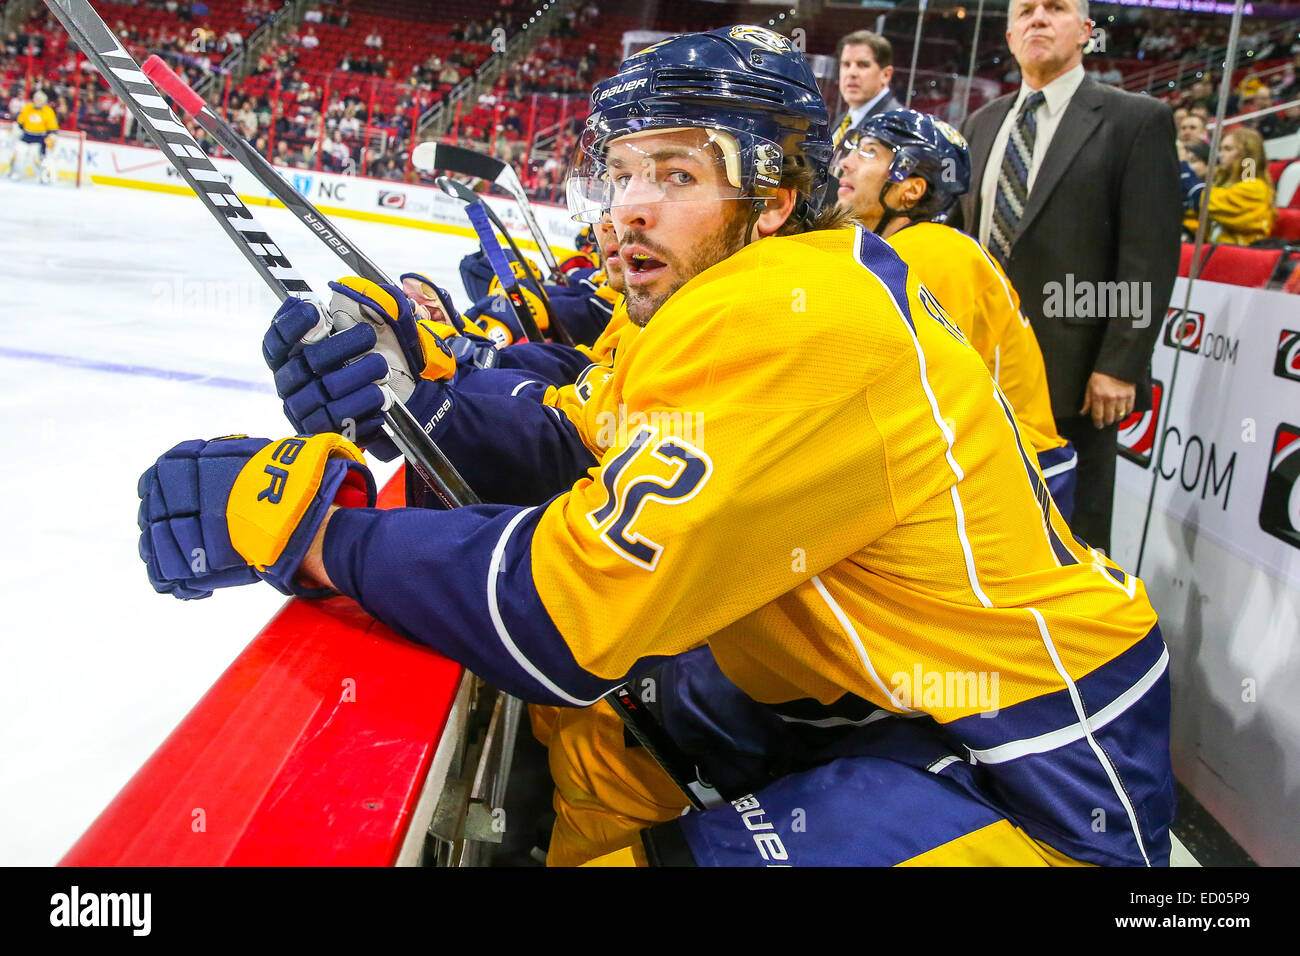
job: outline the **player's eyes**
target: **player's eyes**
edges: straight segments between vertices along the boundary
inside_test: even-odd
[[[689,185],[694,182],[694,177],[689,173],[682,170],[674,170],[669,172],[665,178],[665,181],[672,185],[683,186]]]

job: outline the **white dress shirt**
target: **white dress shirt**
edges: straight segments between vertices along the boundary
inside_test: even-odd
[[[1027,187],[1031,196],[1037,175],[1053,136],[1070,101],[1085,77],[1085,71],[1080,61],[1075,67],[1053,80],[1041,89],[1046,99],[1036,110],[1036,134]],[[997,185],[1011,131],[1024,100],[1036,91],[1023,81],[1018,96],[998,131],[991,147],[980,188],[981,208],[978,237],[982,244],[988,245],[996,197]]]

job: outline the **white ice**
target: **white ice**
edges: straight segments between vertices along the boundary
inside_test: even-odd
[[[5,439],[0,464],[0,593],[5,617],[0,663],[8,688],[0,698],[0,865],[52,865],[59,859],[286,599],[266,585],[227,590],[202,601],[182,602],[153,592],[137,553],[137,479],[156,457],[179,441],[235,433],[276,437],[290,432],[260,353],[261,338],[278,303],[196,198],[107,187],[74,190],[0,181],[0,405]],[[390,275],[422,270],[466,305],[456,266],[473,241],[428,231],[341,219],[340,228]],[[318,292],[328,293],[325,282],[349,271],[285,211],[257,208],[255,213]],[[381,483],[393,469],[379,465]]]

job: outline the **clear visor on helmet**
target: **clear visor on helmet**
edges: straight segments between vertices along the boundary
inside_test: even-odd
[[[575,220],[593,224],[620,206],[673,202],[734,200],[771,195],[781,179],[781,150],[776,144],[757,136],[709,127],[681,126],[681,119],[662,120],[658,126],[652,119],[642,123],[649,127],[614,137],[603,136],[598,125],[588,127],[578,145],[565,188],[569,209]]]
[[[858,161],[870,162],[880,159],[888,165],[892,163],[896,150],[860,130],[855,129],[847,132],[832,156],[829,173],[836,179],[845,179],[845,161],[851,157]]]

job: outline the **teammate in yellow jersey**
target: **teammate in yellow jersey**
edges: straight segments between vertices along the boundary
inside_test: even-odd
[[[1072,446],[1058,434],[1051,410],[1044,363],[1034,332],[1019,308],[1019,297],[1000,266],[974,238],[937,222],[970,186],[969,150],[961,133],[942,121],[915,110],[895,110],[875,116],[845,137],[832,160],[832,174],[839,178],[838,201],[866,226],[888,241],[935,295],[981,357],[1012,406],[1023,435],[1038,456],[1039,464],[1057,507],[1068,521],[1073,509],[1076,456]]]
[[[628,681],[638,716],[656,717],[659,767],[604,735],[551,736],[551,752],[572,762],[557,801],[585,815],[586,860],[714,865],[1165,864],[1174,790],[1169,757],[1168,656],[1142,583],[1073,536],[1049,496],[1007,401],[936,297],[881,238],[813,207],[831,154],[826,111],[810,67],[784,37],[755,26],[676,36],[632,57],[596,89],[568,193],[577,215],[611,215],[626,270],[628,315],[641,331],[620,343],[610,372],[562,414],[522,401],[480,425],[480,447],[554,476],[553,459],[569,462],[563,488],[539,480],[531,503],[442,510],[364,508],[334,490],[358,469],[351,445],[329,436],[254,449],[221,442],[179,444],[141,479],[141,552],[155,588],[188,598],[259,577],[306,594],[343,592],[388,625],[459,660],[496,686],[532,702],[588,709]],[[800,349],[787,336],[791,306],[801,306],[833,350]],[[405,329],[410,309],[350,279],[353,293]],[[246,561],[192,569],[191,548]],[[702,807],[693,813],[664,786],[675,779]],[[622,435],[604,428],[618,414],[638,423]],[[424,367],[425,355],[407,352],[409,368]]]
[[[16,137],[9,164],[9,178],[14,179],[34,175],[44,183],[52,182],[54,173],[49,163],[55,144],[55,135],[59,128],[56,114],[48,104],[48,98],[44,92],[38,90],[33,96],[31,101],[23,106],[16,120]]]

